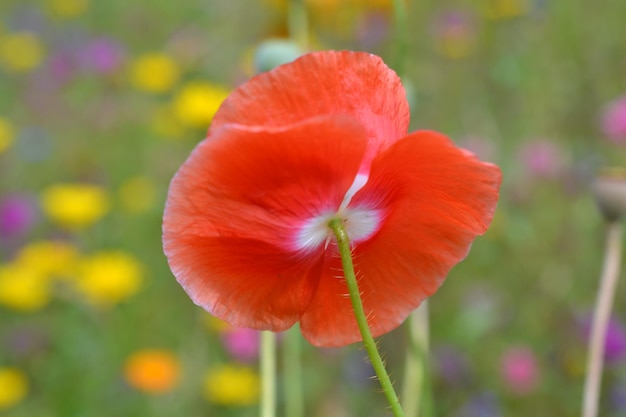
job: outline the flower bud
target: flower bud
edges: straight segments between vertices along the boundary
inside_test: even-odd
[[[261,43],[256,50],[254,56],[254,69],[256,73],[268,71],[278,66],[293,61],[304,53],[292,40],[271,39]]]
[[[618,168],[610,168],[602,171],[595,179],[592,184],[592,191],[599,208],[605,219],[610,222],[616,221],[622,218],[626,213],[626,169]]]

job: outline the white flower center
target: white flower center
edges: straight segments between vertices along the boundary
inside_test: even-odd
[[[336,212],[331,211],[327,212],[308,220],[299,230],[295,240],[295,245],[298,250],[310,250],[318,248],[323,244],[325,248],[334,236],[334,234],[329,225],[330,220],[338,218],[342,219],[347,233],[351,243],[356,243],[370,238],[378,230],[382,218],[382,214],[380,210],[361,208],[349,208],[347,207],[356,193],[368,182],[368,175],[364,174],[357,174],[353,182],[345,194],[342,202]]]
[[[345,208],[341,207],[338,211],[320,215],[307,221],[299,231],[296,240],[296,245],[299,250],[304,250],[315,249],[322,245],[327,246],[334,235],[329,226],[330,219],[339,218],[343,219],[346,231],[351,242],[354,243],[365,240],[372,236],[378,230],[382,215],[379,210],[356,208]]]

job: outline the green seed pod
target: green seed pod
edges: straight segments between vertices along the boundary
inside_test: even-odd
[[[272,69],[278,66],[293,61],[304,53],[293,41],[278,39],[271,39],[261,43],[257,48],[254,55],[254,68],[256,73],[264,72]]]
[[[610,222],[620,220],[626,213],[626,169],[620,168],[612,168],[601,171],[592,184],[592,191],[601,212],[605,219]]]

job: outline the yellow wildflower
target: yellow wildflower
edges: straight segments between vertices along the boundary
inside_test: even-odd
[[[369,8],[387,9],[391,9],[393,6],[393,0],[368,0],[366,3]],[[407,3],[405,0],[405,4]]]
[[[117,251],[100,252],[82,261],[79,266],[76,287],[91,303],[103,306],[115,304],[135,294],[140,288],[143,273],[141,264],[131,255]]]
[[[69,228],[77,228],[89,226],[104,216],[109,208],[108,196],[103,188],[95,185],[76,183],[64,183],[54,185],[44,190],[41,201],[42,205],[42,210],[54,221],[60,225]]]
[[[332,11],[336,9],[341,6],[341,2],[338,0],[307,0],[306,2],[309,7],[322,9],[326,11]]]
[[[184,125],[191,127],[207,128],[221,104],[230,92],[225,88],[207,82],[197,81],[185,84],[174,98],[173,104],[175,114]]]
[[[168,91],[177,83],[180,76],[180,71],[175,61],[168,55],[161,53],[149,53],[140,56],[133,61],[131,68],[131,82],[137,89],[148,92],[155,93],[160,93]]]
[[[391,10],[393,5],[393,0],[305,0],[308,6],[321,15],[325,12],[327,12],[340,9],[340,8],[356,10]]]
[[[316,11],[324,11],[328,12],[336,9],[340,7],[352,7],[350,8],[358,7],[364,9],[391,9],[394,0],[305,0],[306,5],[311,8],[316,9]],[[265,2],[271,6],[282,9],[287,8],[288,2],[287,0],[265,0]]]
[[[156,197],[156,191],[154,183],[149,178],[142,176],[137,176],[128,180],[120,187],[119,194],[121,204],[124,209],[130,212],[138,213],[147,211],[154,205]]]
[[[6,368],[0,368],[0,410],[7,409],[23,400],[27,393],[28,389],[28,381],[24,373],[17,369],[5,367]]]
[[[31,71],[40,65],[44,56],[44,49],[39,39],[34,33],[27,31],[8,33],[0,38],[0,65],[9,71],[18,73]]]
[[[60,278],[71,276],[78,257],[78,252],[76,248],[70,244],[62,241],[43,240],[32,242],[23,247],[18,253],[13,263],[34,271],[44,276]]]
[[[12,126],[7,120],[0,117],[0,154],[2,154],[5,150],[9,148],[13,142],[14,138],[14,131]]]
[[[80,15],[84,13],[87,9],[89,4],[88,0],[47,0],[48,6],[51,12],[56,16],[62,18],[72,18]]]
[[[125,364],[124,371],[124,375],[126,380],[130,385],[139,390],[147,393],[156,394],[164,393],[174,388],[178,382],[180,371],[180,365],[179,361],[174,354],[166,350],[155,350],[142,350],[135,353],[129,357]]]
[[[208,371],[205,376],[204,383],[204,394],[206,399],[211,402],[217,404],[222,405],[243,406],[255,404],[258,400],[260,387],[260,383],[258,374],[248,367],[232,365],[222,365]]]
[[[13,309],[24,312],[29,312],[38,310],[46,306],[51,299],[50,282],[36,270],[17,264],[14,263],[6,265],[0,266],[0,304]]]

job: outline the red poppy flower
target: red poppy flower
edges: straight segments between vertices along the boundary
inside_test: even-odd
[[[481,162],[439,133],[424,131],[408,134],[409,113],[404,90],[398,77],[378,57],[365,53],[328,51],[309,54],[250,80],[230,94],[215,116],[206,139],[198,145],[171,182],[164,218],[164,248],[173,273],[194,302],[220,318],[238,326],[283,331],[299,321],[305,338],[317,346],[340,346],[361,340],[343,277],[339,255],[327,223],[332,217],[343,217],[352,245],[363,302],[374,337],[394,329],[426,298],[436,291],[453,265],[465,257],[475,236],[485,232],[494,213],[501,176],[497,166]]]

